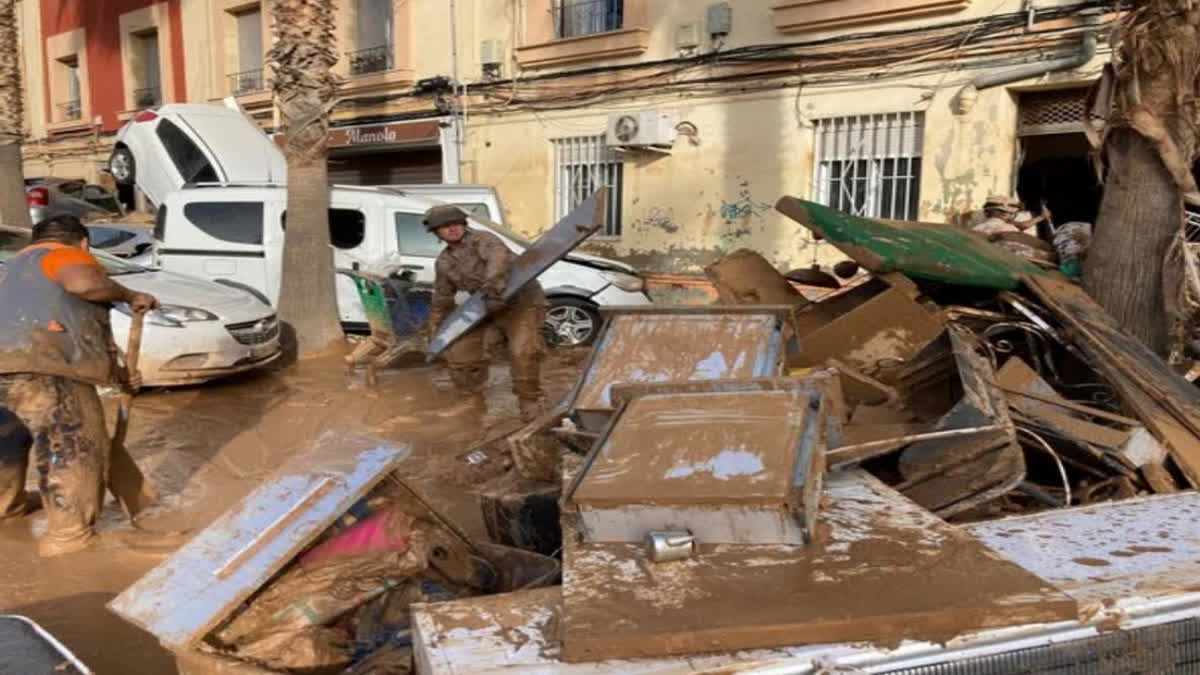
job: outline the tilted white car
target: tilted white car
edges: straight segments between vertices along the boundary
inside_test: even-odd
[[[282,153],[260,128],[233,105],[228,106],[201,104],[169,104],[139,112],[119,130],[109,162],[109,170],[117,182],[124,185],[136,185],[153,204],[158,205],[172,192],[187,183],[286,180],[286,161]]]
[[[272,308],[245,291],[203,279],[140,266],[93,249],[95,256],[117,282],[134,290],[154,295],[162,306],[146,315],[138,367],[146,386],[163,386],[193,384],[253,369],[273,361],[280,355],[279,328]],[[130,319],[128,308],[121,303],[110,312],[114,339],[122,351],[127,344]],[[0,262],[13,255],[13,251],[1,251]]]

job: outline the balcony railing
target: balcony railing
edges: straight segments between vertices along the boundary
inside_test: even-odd
[[[554,14],[556,37],[560,39],[606,32],[621,29],[623,22],[623,0],[561,0],[554,5]]]
[[[81,101],[77,100],[73,100],[63,103],[57,104],[60,121],[71,121],[81,119]]]
[[[155,106],[161,104],[161,87],[156,86],[133,90],[135,107],[142,108]]]
[[[231,92],[235,95],[242,95],[262,91],[265,89],[264,78],[264,71],[261,69],[249,70],[231,74],[227,77],[229,78]]]
[[[388,44],[347,53],[349,64],[349,71],[351,75],[358,75],[388,71],[393,68],[393,56],[394,50],[392,45]]]

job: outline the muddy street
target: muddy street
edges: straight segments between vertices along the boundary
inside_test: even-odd
[[[517,427],[517,404],[511,393],[507,363],[493,365],[487,389],[489,408],[484,418],[440,418],[439,409],[456,401],[444,368],[420,365],[381,371],[376,388],[365,387],[361,374],[348,376],[340,358],[306,363],[299,367],[263,371],[189,388],[149,390],[136,397],[127,446],[158,492],[159,502],[140,517],[141,527],[154,533],[183,532],[185,537],[135,536],[116,502],[108,497],[98,525],[104,541],[97,550],[47,560],[38,557],[34,537],[45,530],[45,516],[39,513],[0,527],[0,555],[7,563],[0,572],[0,613],[24,614],[47,628],[99,675],[128,673],[136,662],[136,673],[176,673],[173,657],[150,636],[110,613],[103,605],[167,556],[190,533],[201,529],[237,501],[286,458],[328,428],[353,429],[412,444],[412,454],[401,470],[444,512],[473,534],[484,533],[472,487],[493,473],[492,461],[469,463],[462,455],[475,441]],[[555,351],[545,363],[542,380],[551,401],[563,396],[572,385],[587,351]],[[111,416],[117,399],[104,401]]]

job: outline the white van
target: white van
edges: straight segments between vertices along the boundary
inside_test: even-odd
[[[168,195],[158,209],[155,229],[156,263],[165,269],[198,276],[252,291],[274,305],[279,293],[286,204],[286,186],[274,184],[202,184],[187,186]],[[337,268],[367,267],[392,257],[415,272],[417,282],[433,284],[435,259],[444,244],[424,229],[420,220],[433,201],[400,191],[383,188],[333,186],[330,195],[330,231]],[[599,306],[649,304],[643,281],[627,265],[587,255],[557,262],[538,278],[548,295],[547,336],[555,345],[579,345],[591,343],[600,327]],[[353,283],[341,274],[336,280],[340,319],[349,328],[365,328],[366,318]],[[517,254],[530,243],[500,225],[477,215],[469,226],[494,232]]]

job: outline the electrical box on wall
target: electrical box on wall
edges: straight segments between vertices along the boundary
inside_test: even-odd
[[[642,111],[637,112],[614,114],[609,117],[606,136],[606,144],[613,147],[655,149],[660,151],[668,149],[673,145],[676,135],[676,114],[660,111]]]
[[[723,2],[712,5],[707,8],[707,25],[709,35],[714,38],[718,38],[726,36],[731,32],[732,22],[732,8],[729,2]]]
[[[675,45],[678,50],[691,49],[699,46],[701,41],[700,26],[696,21],[679,25],[676,30],[676,36]]]
[[[496,39],[484,39],[480,45],[480,62],[484,77],[499,77],[505,59],[504,46],[503,41]]]

